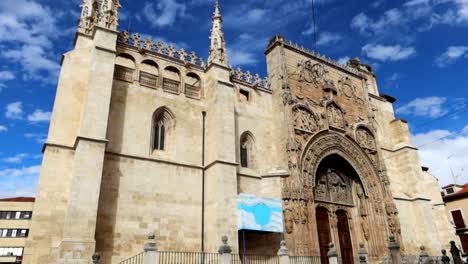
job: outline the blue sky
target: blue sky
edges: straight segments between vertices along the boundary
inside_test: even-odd
[[[440,180],[441,185],[452,183],[454,175],[459,183],[468,182],[468,125],[467,104],[468,86],[468,0],[377,0],[373,1],[315,0],[317,18],[318,52],[341,61],[355,56],[374,66],[381,92],[398,98],[396,105],[398,116],[410,121],[414,144],[420,146],[423,162]],[[34,195],[41,158],[41,148],[46,138],[55,92],[61,55],[72,48],[72,43],[80,10],[80,0],[0,0],[0,122],[0,196]],[[309,48],[313,47],[311,0],[222,0],[221,4],[230,64],[265,75],[266,71],[264,51],[268,39],[275,34],[281,34],[291,40]],[[165,0],[155,1],[121,0],[122,4],[120,29],[127,29],[175,44],[207,58],[213,0]]]

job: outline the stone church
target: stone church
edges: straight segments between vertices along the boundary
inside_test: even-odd
[[[267,78],[230,67],[223,30],[219,3],[215,3],[207,62],[192,52],[126,32],[117,31],[120,0],[84,0],[73,49],[64,54],[48,138],[43,150],[44,154],[30,235],[25,249],[24,264],[88,263],[93,252],[101,252],[103,264],[115,264],[140,252],[148,233],[155,232],[159,250],[186,252],[217,252],[221,236],[227,235],[235,253],[245,249],[248,254],[275,255],[281,239],[285,239],[291,255],[321,256],[324,264],[329,242],[333,242],[345,263],[352,263],[362,242],[375,263],[389,254],[389,242],[396,243],[404,254],[418,254],[420,245],[424,245],[430,254],[436,255],[454,239],[454,231],[445,212],[437,181],[421,164],[417,150],[411,143],[407,121],[395,117],[392,104],[396,99],[379,93],[375,74],[370,66],[354,58],[345,65],[293,43],[280,36],[274,36],[265,46]],[[240,194],[280,201],[281,233],[239,229],[238,203]]]

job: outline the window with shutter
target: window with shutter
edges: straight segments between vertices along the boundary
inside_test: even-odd
[[[451,212],[454,222],[455,225],[457,229],[464,228],[465,228],[465,225],[462,214],[460,210],[456,210]]]

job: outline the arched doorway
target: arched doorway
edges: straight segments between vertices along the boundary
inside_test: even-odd
[[[321,259],[321,263],[324,264],[329,264],[327,254],[329,248],[329,244],[331,241],[330,226],[328,212],[326,208],[322,207],[318,207],[316,210],[316,219],[318,234],[320,251]]]
[[[324,158],[319,164],[316,175],[315,190],[315,202],[320,204],[316,211],[317,225],[317,229],[320,247],[321,261],[322,264],[328,264],[328,260],[327,255],[329,242],[334,242],[339,249],[340,255],[344,263],[353,264],[353,252],[350,228],[350,223],[348,220],[348,215],[344,208],[351,211],[355,209],[353,195],[353,190],[361,187],[361,183],[356,172],[348,162],[338,154],[333,154]],[[335,233],[335,241],[326,238],[326,234],[330,237],[330,225],[327,211],[335,212],[336,217],[333,217],[333,226],[336,226]],[[328,211],[325,207],[330,208]],[[322,203],[323,207],[319,207]]]
[[[340,248],[341,255],[343,262],[344,263],[348,263],[352,264],[353,262],[353,253],[352,244],[349,225],[348,218],[346,212],[342,210],[338,210],[336,213],[338,224],[338,229]]]

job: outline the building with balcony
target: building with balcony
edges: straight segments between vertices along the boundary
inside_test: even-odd
[[[468,254],[468,184],[461,185],[455,184],[451,184],[442,188],[442,194],[443,200],[446,204],[447,211],[449,215],[449,218],[452,222],[456,230],[456,233],[460,239],[461,246],[462,250],[465,254]]]
[[[24,249],[29,232],[31,222],[33,206],[35,199],[27,197],[18,197],[14,198],[10,198],[0,199],[0,263],[4,264],[22,263]]]

